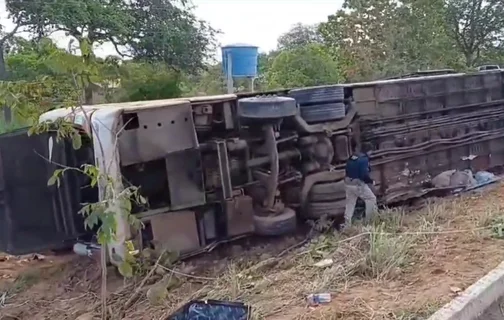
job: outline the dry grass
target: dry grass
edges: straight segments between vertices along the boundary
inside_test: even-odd
[[[423,209],[413,212],[395,209],[383,211],[370,225],[357,225],[343,234],[333,231],[324,234],[282,257],[271,255],[258,257],[252,253],[242,254],[237,258],[217,263],[205,261],[202,269],[193,274],[183,275],[179,273],[172,275],[180,280],[177,286],[169,291],[167,300],[160,306],[150,305],[144,294],[128,310],[124,310],[124,302],[131,296],[136,283],[121,284],[110,298],[111,313],[129,319],[163,319],[190,299],[215,299],[241,301],[253,306],[253,319],[400,319],[404,320],[425,319],[443,304],[452,298],[451,286],[465,288],[498,264],[504,251],[499,232],[502,228],[504,202],[503,185],[482,195],[470,194],[450,199],[429,201]],[[328,292],[333,294],[333,303],[313,310],[306,307],[305,298],[309,293]],[[86,293],[86,304],[74,305],[60,318],[55,315],[53,319],[61,319],[94,310],[98,300],[97,295]],[[334,262],[330,267],[320,268],[313,266],[316,262],[330,257]],[[18,301],[28,298],[28,290],[26,296],[20,295]],[[215,278],[209,281],[201,276]],[[183,274],[186,268],[178,267]]]

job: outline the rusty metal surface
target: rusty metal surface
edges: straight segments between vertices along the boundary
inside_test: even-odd
[[[434,176],[444,171],[454,169],[461,170],[470,169],[474,171],[486,170],[490,168],[504,165],[504,130],[474,134],[465,137],[435,142],[424,146],[394,154],[385,152],[381,154],[372,155],[372,176],[380,187],[382,195],[386,202],[395,201],[399,198],[403,199],[416,197],[434,192],[424,185]],[[398,197],[397,190],[391,190],[391,187],[402,182],[403,189]],[[493,158],[493,154],[501,155],[496,162]]]
[[[172,105],[168,108],[160,108],[140,110],[134,114],[130,114],[129,119],[137,119],[137,121],[130,121],[131,126],[125,123],[125,127],[118,139],[120,156],[122,165],[126,165],[145,162],[161,158],[163,158],[166,154],[198,147],[198,141],[196,134],[192,113],[192,106],[188,103],[183,102],[176,105]]]
[[[334,150],[334,154],[337,160],[340,161],[346,161],[350,156],[350,144],[349,137],[346,135],[338,135],[333,138]]]
[[[193,149],[169,154],[165,158],[167,177],[168,175],[168,184],[170,196],[170,206],[172,210],[178,210],[191,207],[194,207],[205,204],[206,200],[204,189],[203,173],[201,166],[201,155],[199,150]]]
[[[358,113],[366,118],[376,119],[407,115],[413,113],[440,111],[447,108],[470,104],[477,104],[503,99],[502,84],[502,75],[499,71],[492,73],[481,73],[464,75],[437,77],[430,77],[395,81],[391,82],[379,82],[371,83],[364,87],[356,85],[353,90]]]
[[[227,149],[226,141],[222,140],[217,140],[213,142],[215,142],[217,151],[219,168],[220,186],[221,186],[223,199],[227,200],[232,198],[233,194],[230,169],[229,164],[228,150]]]
[[[200,248],[200,242],[197,224],[196,216],[194,211],[178,211],[174,212],[170,212],[154,216],[150,219],[152,230],[154,243],[161,246],[164,249],[171,251],[183,253],[192,251]]]
[[[254,214],[253,202],[252,197],[248,196],[240,196],[230,200],[226,201],[226,206],[225,210],[227,227],[227,236],[231,237],[243,234],[254,233],[254,222],[253,218]]]
[[[350,145],[351,139],[374,146],[371,154],[372,174],[383,202],[388,203],[434,194],[444,194],[453,190],[434,188],[428,184],[431,178],[444,170],[459,169],[485,170],[491,167],[504,165],[504,114],[503,75],[498,72],[489,73],[445,75],[345,85],[352,90],[353,103],[345,119],[311,126],[298,116],[293,118],[299,141],[278,151],[280,166],[276,168],[277,158],[259,151],[257,145],[265,143],[263,134],[258,140],[246,133],[242,139],[247,139],[247,146],[255,155],[252,160],[247,156],[244,162],[258,170],[282,171],[293,155],[304,168],[311,161],[327,163],[327,157],[332,159],[329,170],[317,172],[324,169],[319,165],[314,174],[305,175],[299,190],[299,204],[302,209],[309,201],[309,192],[315,183],[336,181],[344,177],[344,164],[351,152]],[[228,226],[232,226],[228,231],[230,236],[251,232],[250,223],[244,218],[237,218],[240,212],[252,215],[252,197],[240,200],[229,196],[231,186],[227,184],[224,204]],[[205,99],[192,101],[196,116],[202,116],[201,108],[207,105],[220,110],[222,102],[229,104],[228,119],[221,127],[227,129],[228,134],[236,134],[231,124],[234,101],[226,99],[203,103]],[[315,134],[324,134],[331,143],[316,144]],[[263,185],[268,184],[255,176],[248,184],[258,183]],[[208,119],[200,118],[201,125],[214,126]],[[268,139],[275,139],[271,134]],[[329,145],[333,150],[326,150]],[[245,204],[239,205],[242,200]]]
[[[310,189],[311,191],[313,185],[317,183],[323,182],[338,181],[344,178],[345,172],[340,164],[339,170],[324,171],[312,174],[305,177],[300,193],[300,205],[302,208],[306,206],[309,195]]]
[[[314,124],[309,124],[300,116],[295,116],[294,120],[298,128],[301,132],[310,133],[334,132],[341,130],[345,131],[354,119],[357,114],[356,109],[352,106],[348,111],[344,119],[337,121],[324,123]]]
[[[354,106],[358,113],[360,128],[355,132],[359,142],[371,145],[372,178],[376,181],[379,192],[385,202],[424,196],[435,193],[437,189],[429,187],[428,183],[433,176],[445,170],[456,169],[486,170],[490,168],[504,165],[504,116],[503,75],[499,71],[490,73],[463,74],[384,81],[348,85],[353,91]],[[335,150],[333,169],[343,171],[347,154],[344,150],[348,138],[346,134],[337,132],[332,138]],[[318,178],[306,176],[301,193],[302,204],[306,201],[306,194],[314,180],[319,180],[325,173],[317,173]],[[447,190],[437,190],[442,193]]]

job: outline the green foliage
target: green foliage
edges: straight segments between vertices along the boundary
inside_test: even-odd
[[[117,222],[116,217],[120,214],[125,216],[128,222],[132,227],[137,229],[143,227],[142,223],[131,212],[133,203],[143,205],[147,204],[147,200],[141,196],[137,187],[132,186],[125,188],[117,188],[115,180],[107,174],[103,167],[101,170],[94,165],[86,164],[79,168],[67,167],[63,167],[54,171],[48,182],[48,186],[53,186],[60,187],[60,182],[63,175],[68,171],[76,171],[87,176],[90,180],[90,187],[96,187],[99,183],[103,188],[104,195],[100,201],[95,203],[85,203],[79,212],[85,219],[85,224],[86,228],[93,230],[97,229],[97,235],[98,243],[104,247],[114,241],[117,230]],[[135,264],[134,258],[128,252],[125,258],[119,264],[119,270],[122,275],[126,277],[132,277]],[[75,129],[70,135],[74,141],[75,137],[80,134]],[[74,143],[74,148],[78,149],[81,145]],[[58,131],[62,130],[61,126]]]
[[[121,90],[117,97],[119,101],[135,101],[161,99],[175,98],[181,96],[180,81],[180,75],[176,72],[168,68],[162,63],[125,62],[120,69],[120,80]]]
[[[260,53],[258,59],[258,77],[255,82],[256,90],[266,90],[271,87],[268,84],[268,71],[270,70],[274,60],[279,55],[281,51],[272,51],[268,53]]]
[[[8,0],[6,4],[9,12],[25,25],[34,33],[42,36],[55,31],[63,31],[77,41],[85,67],[75,73],[78,77],[84,93],[85,104],[93,104],[93,91],[96,86],[96,81],[95,77],[98,66],[95,61],[93,45],[108,41],[115,43],[125,41],[131,32],[130,28],[134,22],[133,18],[128,12],[126,4],[122,1],[94,0],[65,0],[43,1],[30,1]],[[82,62],[75,65],[81,67]]]
[[[278,39],[278,50],[288,50],[297,48],[305,46],[310,44],[317,43],[319,44],[322,43],[322,38],[320,34],[318,29],[318,25],[304,25],[300,23],[297,23],[287,32],[281,35]]]
[[[351,81],[376,79],[425,69],[460,68],[461,64],[461,56],[455,44],[446,31],[444,0],[404,0],[400,2],[389,0],[368,0],[364,1],[348,0],[344,2],[344,9],[329,17],[328,22],[321,24],[320,31],[326,44],[339,53],[346,72],[346,78]]]
[[[504,40],[504,3],[500,0],[490,0],[486,1],[480,0],[446,0],[446,19],[450,36],[454,39],[459,49],[465,57],[466,66],[470,67],[474,66],[480,58],[483,51],[494,46]]]
[[[55,44],[49,39],[43,38],[39,42],[23,40],[18,42],[12,53],[6,56],[6,64],[9,71],[9,80],[15,81],[20,80],[35,80],[40,76],[46,76],[53,75],[51,68],[47,65],[46,60],[52,54],[56,51],[61,49],[57,48]]]
[[[205,22],[197,19],[185,0],[138,0],[131,3],[130,11],[135,22],[131,27],[130,40],[125,44],[134,57],[151,61],[161,61],[178,71],[194,73],[204,68],[204,61],[208,59],[215,46],[214,39],[215,31]]]
[[[414,71],[418,70],[450,68],[460,69],[463,65],[463,57],[457,49],[456,44],[447,32],[447,27],[445,18],[446,12],[444,5],[445,0],[403,0],[403,6],[397,9],[397,14],[400,24],[394,44],[395,51],[403,52],[403,57],[398,57],[403,66],[404,71]],[[389,60],[389,65],[396,63],[393,58]]]
[[[192,74],[186,75],[181,84],[183,93],[186,96],[192,96],[215,95],[223,94],[226,92],[225,81],[224,76],[222,70],[222,65],[220,63],[212,65],[207,65],[205,69],[201,71],[196,74]]]
[[[504,44],[501,43],[499,44],[488,47],[485,51],[481,53],[478,63],[483,65],[484,64],[497,64],[503,66],[504,64]]]
[[[79,85],[83,87],[85,104],[94,103],[94,91],[99,88],[105,89],[107,100],[144,100],[175,97],[180,95],[179,82],[179,72],[194,73],[202,68],[204,59],[208,58],[209,49],[213,48],[214,35],[215,31],[204,22],[196,19],[191,8],[186,5],[185,1],[180,2],[171,0],[142,0],[133,2],[101,0],[79,0],[31,1],[7,0],[7,8],[12,16],[33,33],[42,36],[54,31],[63,31],[77,40],[84,65],[85,69],[72,73],[78,75]],[[137,67],[128,64],[123,73],[130,75],[119,80],[125,87],[120,97],[110,97],[109,82],[117,82],[118,79],[110,79],[105,83],[99,81],[96,75],[108,67],[108,60],[100,61],[94,55],[94,45],[109,42],[114,44],[118,53],[122,56],[130,54],[138,60],[151,62],[155,65],[139,63]],[[28,64],[28,57],[18,57]],[[27,69],[37,69],[36,65]],[[110,74],[110,68],[105,72]],[[146,77],[150,72],[152,77]],[[35,59],[34,64],[40,63]]]
[[[283,51],[275,57],[267,73],[266,78],[269,88],[287,88],[328,84],[340,83],[343,79],[339,63],[331,56],[323,45],[315,44],[310,44],[305,46],[290,50]]]
[[[221,63],[207,65],[205,69],[195,74],[186,75],[183,79],[181,85],[184,96],[218,95],[227,93],[226,85]],[[238,78],[234,80],[234,93],[247,92],[250,90],[250,79],[242,79]],[[255,81],[255,91],[265,88],[264,86],[258,88],[258,81]]]
[[[53,31],[64,31],[78,40],[82,46],[82,39],[88,39],[90,46],[97,42],[111,41],[118,42],[129,34],[131,26],[134,22],[133,17],[129,14],[125,2],[121,1],[97,0],[53,0],[49,1],[11,0],[7,0],[6,5],[9,12],[24,24],[28,26],[32,33],[40,35],[45,35]]]
[[[49,77],[41,77],[34,81],[0,82],[0,105],[6,105],[12,110],[15,121],[31,125],[37,123],[39,116],[46,111],[53,109],[56,105],[62,107],[71,102],[76,93],[71,87],[61,87],[59,81]]]
[[[98,61],[86,62],[82,57],[69,54],[65,51],[56,47],[50,39],[42,39],[38,42],[26,42],[21,45],[14,54],[7,56],[7,63],[14,81],[0,82],[0,104],[9,106],[16,116],[32,124],[37,123],[39,116],[46,111],[62,107],[74,107],[80,103],[82,96],[82,88],[87,86],[90,80],[98,79],[101,65]]]
[[[320,32],[324,40],[325,44],[332,48],[333,52],[341,52],[342,59],[345,63],[346,77],[349,79],[355,79],[374,78],[379,71],[390,50],[389,45],[390,39],[394,37],[397,31],[394,16],[397,5],[395,1],[389,0],[346,0],[343,5],[343,9],[328,17],[328,21],[320,25]]]

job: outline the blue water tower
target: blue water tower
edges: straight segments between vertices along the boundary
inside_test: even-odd
[[[234,91],[233,86],[233,78],[246,78],[251,80],[251,91],[253,91],[253,80],[257,77],[258,65],[258,47],[256,46],[245,44],[235,44],[222,47],[222,68],[227,81],[228,93],[232,93]]]

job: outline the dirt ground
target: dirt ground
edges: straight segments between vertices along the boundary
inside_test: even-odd
[[[188,262],[171,266],[162,265],[141,285],[146,273],[133,280],[124,281],[113,272],[109,271],[107,308],[111,319],[164,319],[176,309],[191,299],[221,299],[247,302],[253,309],[253,318],[277,320],[292,319],[400,319],[404,320],[425,319],[437,309],[488,272],[503,260],[504,242],[501,224],[504,220],[504,185],[496,185],[489,189],[456,197],[429,201],[423,208],[412,212],[406,212],[398,209],[383,211],[371,226],[358,225],[343,234],[331,230],[301,245],[302,236],[274,240],[246,241],[232,245]],[[98,319],[100,315],[100,275],[98,265],[90,259],[72,256],[55,256],[14,258],[0,255],[0,320],[24,319],[85,320]],[[307,294],[327,292],[332,294],[332,303],[314,308],[306,306]],[[330,266],[318,267],[314,263],[330,258],[333,262]],[[153,292],[162,284],[167,290],[153,298]]]

